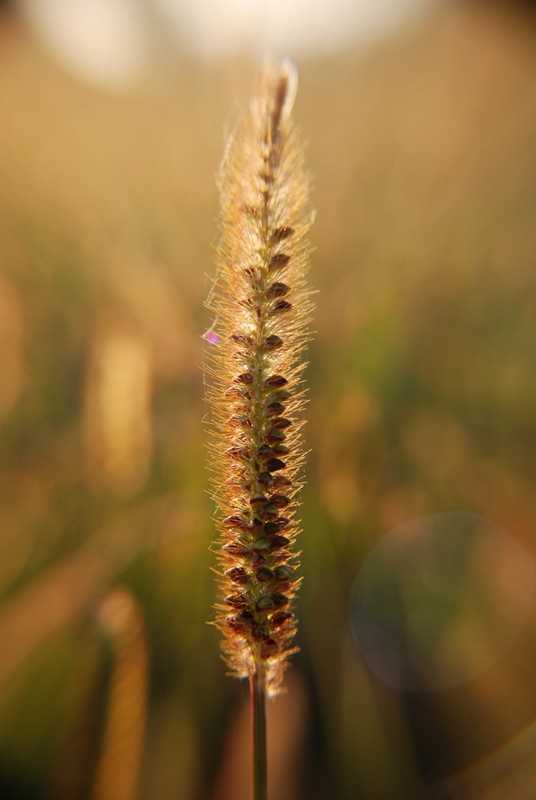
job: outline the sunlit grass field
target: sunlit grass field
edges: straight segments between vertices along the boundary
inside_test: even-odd
[[[394,800],[400,798],[533,798],[536,793],[535,585],[536,465],[536,28],[483,10],[447,9],[420,29],[369,52],[301,63],[296,117],[308,143],[307,160],[315,181],[312,284],[318,289],[308,370],[307,483],[303,495],[299,647],[283,694],[269,709],[271,800]],[[214,178],[226,137],[250,91],[255,65],[240,60],[221,66],[180,62],[164,78],[127,92],[104,92],[79,84],[44,55],[23,28],[4,25],[0,30],[0,792],[1,800],[145,800],[241,800],[247,798],[247,689],[226,676],[211,607],[214,597],[212,503],[207,490],[201,335],[213,322],[203,307],[214,270],[218,204]],[[413,521],[450,512],[454,526],[473,514],[496,532],[470,542],[455,579],[439,586],[424,556],[413,561],[394,608],[417,596],[402,650],[416,661],[423,686],[386,685],[354,641],[349,605],[353,583],[384,536]],[[379,592],[373,597],[378,613],[392,606]],[[427,644],[424,669],[413,635]],[[468,588],[476,590],[481,606],[469,607]],[[431,574],[432,595],[418,582]],[[427,628],[415,617],[425,605]]]

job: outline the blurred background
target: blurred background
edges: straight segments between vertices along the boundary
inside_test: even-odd
[[[214,180],[227,133],[250,94],[254,74],[266,52],[291,55],[301,71],[296,118],[307,140],[307,160],[315,179],[312,283],[318,292],[308,370],[307,485],[304,489],[299,644],[284,694],[269,707],[271,800],[390,800],[422,798],[533,799],[536,795],[535,579],[536,471],[536,9],[532,3],[455,0],[61,0],[3,0],[0,17],[0,798],[13,800],[247,800],[248,764],[247,687],[226,677],[212,618],[214,531],[206,471],[201,335],[212,323],[203,306],[214,270],[218,201]]]

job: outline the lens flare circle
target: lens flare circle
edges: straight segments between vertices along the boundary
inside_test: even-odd
[[[452,512],[415,519],[385,535],[367,557],[356,578],[350,595],[349,612],[351,629],[358,648],[369,668],[380,680],[392,688],[407,691],[425,691],[449,688],[467,682],[495,664],[511,647],[519,635],[534,604],[536,576],[534,560],[520,543],[482,517],[466,512]]]

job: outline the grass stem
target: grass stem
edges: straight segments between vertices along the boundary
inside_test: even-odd
[[[252,800],[267,800],[267,754],[266,731],[266,697],[265,682],[262,675],[255,671],[250,678],[251,723],[252,731]]]

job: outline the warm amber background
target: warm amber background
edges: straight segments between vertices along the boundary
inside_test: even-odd
[[[75,799],[242,800],[247,766],[246,687],[225,677],[215,630],[207,625],[213,600],[211,507],[205,470],[201,334],[210,324],[202,303],[210,287],[218,201],[213,179],[236,102],[246,102],[255,65],[239,61],[209,66],[179,58],[134,90],[104,91],[77,82],[44,53],[21,20],[6,14],[0,20],[0,792],[2,800]],[[363,55],[352,53],[299,63],[301,87],[295,113],[308,140],[308,161],[315,178],[312,284],[319,289],[309,367],[308,482],[304,493],[299,645],[286,695],[271,705],[272,800],[380,800],[437,796],[453,798],[533,798],[536,794],[534,659],[536,655],[536,610],[506,652],[491,661],[488,669],[456,688],[412,694],[385,687],[368,671],[352,642],[347,615],[349,591],[360,566],[382,535],[413,518],[460,509],[481,515],[522,545],[528,560],[536,554],[536,378],[536,26],[527,11],[508,14],[501,5],[453,3],[439,10],[420,27]]]

